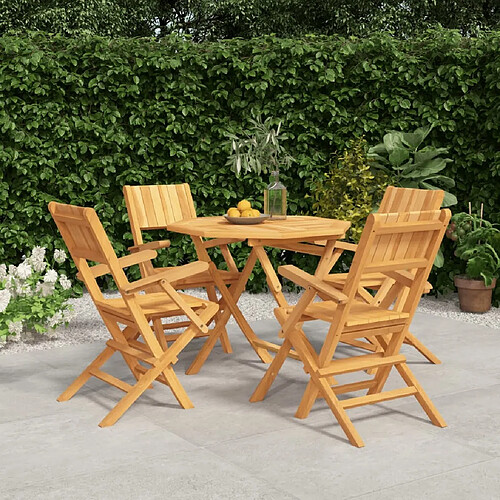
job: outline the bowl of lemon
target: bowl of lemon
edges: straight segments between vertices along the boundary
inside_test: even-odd
[[[224,216],[230,223],[237,224],[245,225],[256,224],[260,223],[269,218],[269,215],[259,213],[259,210],[252,208],[251,203],[247,200],[243,200],[238,203],[237,207],[232,207],[228,210],[226,215]]]

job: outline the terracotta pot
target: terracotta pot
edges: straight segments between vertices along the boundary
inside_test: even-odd
[[[459,275],[454,277],[454,283],[458,290],[460,309],[465,312],[483,313],[488,311],[491,307],[492,295],[493,290],[496,284],[496,280],[495,278],[490,286],[485,286],[484,281],[482,280],[472,279],[462,275]]]

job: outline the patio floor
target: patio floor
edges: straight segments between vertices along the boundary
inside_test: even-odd
[[[418,313],[411,330],[443,360],[441,365],[430,365],[411,348],[404,346],[410,365],[450,426],[442,430],[430,424],[414,397],[348,410],[366,445],[360,450],[350,445],[323,400],[316,403],[310,417],[302,421],[293,417],[308,378],[297,361],[288,360],[264,402],[252,404],[247,401],[265,369],[235,326],[229,328],[234,353],[226,356],[218,345],[199,374],[191,377],[183,374],[201,344],[193,343],[182,354],[176,370],[196,408],[182,411],[168,389],[160,384],[140,398],[115,426],[101,430],[97,424],[123,393],[93,378],[70,402],[56,403],[56,397],[103,347],[97,343],[0,356],[0,498],[123,499],[133,498],[216,499],[234,498],[285,499],[399,499],[498,498],[500,487],[500,330]],[[267,340],[275,339],[277,323],[265,320],[253,324],[257,333]],[[128,372],[117,354],[105,367],[118,376]],[[325,332],[323,325],[310,324],[307,330],[318,339]],[[389,386],[400,386],[396,376],[391,376]]]

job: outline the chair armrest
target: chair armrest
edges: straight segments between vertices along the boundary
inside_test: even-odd
[[[125,268],[134,265],[153,259],[157,256],[157,252],[153,250],[144,250],[142,251],[125,256],[118,259],[118,262],[121,268]],[[105,264],[99,264],[90,268],[90,270],[95,278],[111,273],[110,268]],[[83,279],[80,272],[77,272],[77,278],[83,281]]]
[[[144,250],[153,250],[170,247],[171,243],[170,240],[160,240],[158,241],[154,241],[133,246],[129,247],[128,250],[133,253]]]
[[[348,297],[340,291],[326,283],[322,280],[292,265],[287,265],[278,267],[278,272],[284,277],[305,288],[311,287],[330,298],[337,303],[342,304],[348,302]]]
[[[340,241],[337,241],[335,244],[335,248],[345,250],[356,252],[358,245],[356,244]]]
[[[198,261],[192,263],[163,271],[158,273],[138,280],[127,285],[122,288],[123,293],[128,294],[132,294],[146,289],[152,286],[160,284],[162,282],[173,282],[180,279],[205,272],[209,269],[209,264],[206,262]]]

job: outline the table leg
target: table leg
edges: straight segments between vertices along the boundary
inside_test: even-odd
[[[217,321],[216,326],[212,334],[207,340],[186,372],[186,374],[193,374],[198,373],[211,351],[217,339],[221,334],[231,315],[232,314],[241,330],[256,353],[264,363],[270,363],[272,358],[266,349],[255,344],[260,340],[250,326],[237,306],[237,302],[245,288],[246,284],[255,265],[257,258],[255,252],[252,250],[238,282],[228,289],[218,274],[214,263],[210,261],[210,265],[215,268],[214,277],[217,286],[222,296],[219,302],[220,306],[224,308],[220,316]]]
[[[263,246],[254,246],[252,251],[254,251],[263,269],[266,276],[266,280],[269,288],[275,299],[279,307],[287,307],[288,304],[282,292],[282,287],[277,276],[270,260]]]

